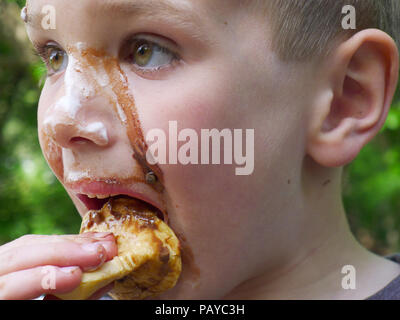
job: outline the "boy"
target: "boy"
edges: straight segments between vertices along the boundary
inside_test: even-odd
[[[123,194],[147,201],[160,209],[181,241],[183,256],[183,271],[176,286],[159,297],[165,299],[361,299],[391,295],[398,286],[400,265],[372,254],[359,245],[349,230],[341,198],[341,168],[354,159],[362,147],[376,135],[384,123],[396,88],[399,65],[397,45],[389,35],[398,36],[399,6],[396,1],[357,0],[339,1],[318,1],[144,0],[93,1],[29,0],[24,15],[29,36],[48,66],[48,77],[39,102],[38,123],[41,146],[49,164],[71,197],[82,216],[110,195]],[[30,299],[44,293],[69,292],[78,285],[83,271],[101,264],[116,254],[113,236],[106,234],[86,234],[78,236],[25,236],[0,248],[0,297],[4,299]],[[147,138],[153,129],[168,133],[169,121],[176,121],[178,129],[191,128],[199,135],[202,129],[254,129],[254,170],[248,175],[236,175],[234,164],[212,164],[152,163],[148,158],[151,140]],[[357,15],[356,29],[342,29],[342,7],[351,4]],[[57,277],[56,288],[44,289],[41,283],[43,266],[54,266]],[[350,270],[354,276],[347,286],[342,270]],[[168,138],[168,147],[175,142]]]

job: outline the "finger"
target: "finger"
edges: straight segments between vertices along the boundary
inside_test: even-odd
[[[59,294],[71,291],[79,285],[82,277],[82,272],[79,267],[71,267],[61,268],[53,266],[43,266],[35,268],[14,272],[0,277],[0,300],[24,300],[37,298],[39,296],[46,293],[53,294]]]
[[[77,236],[85,238],[88,237],[88,238],[103,239],[112,236],[114,236],[112,232],[85,232]]]
[[[117,252],[116,243],[113,241],[100,241],[96,242],[80,244],[70,241],[60,242],[32,245],[23,246],[10,249],[0,254],[0,275],[2,275],[20,270],[33,268],[38,266],[51,265],[62,267],[69,266],[78,266],[85,270],[90,270],[99,266],[106,261],[109,257]]]
[[[83,234],[73,235],[25,235],[13,241],[3,245],[0,248],[0,254],[12,248],[18,247],[26,245],[30,245],[44,243],[51,243],[69,241],[73,241],[78,243],[82,243],[99,241],[113,237],[113,234],[109,232],[101,233],[88,232]]]
[[[106,261],[110,260],[115,256],[118,254],[118,248],[116,244],[116,240],[114,235],[113,234],[108,232],[106,233],[97,233],[87,232],[89,233],[84,233],[80,236],[85,237],[89,239],[97,239],[98,241],[102,241],[102,245],[106,250],[107,256]]]

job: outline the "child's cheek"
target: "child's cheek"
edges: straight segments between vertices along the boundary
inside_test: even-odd
[[[191,75],[187,78],[179,75],[171,75],[170,79],[162,81],[141,80],[131,75],[130,81],[134,84],[132,87],[145,138],[149,147],[157,144],[157,139],[150,139],[155,130],[159,130],[163,132],[166,138],[166,150],[167,156],[165,165],[160,165],[165,174],[171,177],[171,182],[182,176],[179,172],[180,170],[189,171],[196,170],[202,167],[201,179],[205,178],[203,169],[206,167],[210,169],[215,166],[201,164],[201,139],[202,131],[215,129],[219,131],[226,129],[233,133],[233,129],[241,129],[243,119],[238,110],[239,100],[229,81],[223,75],[212,73],[206,74],[191,69],[182,73]],[[198,153],[198,164],[183,165],[179,160],[179,152],[182,146],[192,144]],[[185,141],[181,141],[188,129],[196,134],[197,140],[187,137]],[[176,153],[176,163],[171,163],[170,152]],[[223,169],[232,170],[234,166],[226,165]],[[223,143],[222,143],[219,152],[223,153]],[[197,182],[192,180],[191,184]],[[217,166],[221,170],[221,166]]]
[[[227,128],[232,134],[234,129],[241,129],[244,121],[244,115],[240,113],[240,100],[238,96],[238,91],[233,88],[231,79],[227,79],[223,72],[216,72],[211,68],[203,68],[212,71],[206,74],[195,67],[181,74],[182,76],[173,74],[169,79],[162,81],[141,80],[134,76],[130,77],[135,98],[142,125],[145,138],[149,137],[151,132],[155,129],[163,131],[166,138],[166,154],[167,163],[160,165],[165,177],[165,186],[174,202],[173,205],[193,214],[186,214],[180,218],[194,219],[196,215],[193,211],[202,210],[201,206],[207,198],[207,204],[212,205],[222,196],[220,192],[210,194],[210,190],[222,190],[225,184],[235,181],[235,164],[223,164],[219,165],[207,164],[202,164],[201,131],[216,129],[220,131]],[[198,164],[182,164],[179,155],[179,151],[182,146],[189,143],[194,143],[198,156]],[[197,141],[188,138],[184,141],[177,141],[177,137],[185,129],[191,129],[196,133]],[[219,149],[221,162],[224,160],[224,145],[222,141]],[[175,153],[175,164],[170,162],[169,152]],[[158,140],[148,141],[149,148],[156,144]],[[190,74],[190,77],[184,77],[183,74]],[[209,158],[211,162],[212,150]],[[176,134],[172,131],[176,129]]]
[[[61,181],[63,180],[63,175],[62,148],[54,142],[54,141],[47,133],[43,128],[43,121],[45,114],[52,102],[50,91],[47,81],[41,93],[38,109],[38,133],[40,145],[44,156],[48,164],[53,171],[57,178]]]

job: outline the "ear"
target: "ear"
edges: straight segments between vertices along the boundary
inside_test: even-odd
[[[353,160],[364,146],[378,133],[385,121],[391,104],[398,80],[399,62],[399,54],[396,44],[390,36],[378,29],[367,29],[356,34],[336,47],[322,64],[320,72],[323,88],[311,108],[311,113],[307,143],[307,154],[322,166],[331,167],[344,166]]]

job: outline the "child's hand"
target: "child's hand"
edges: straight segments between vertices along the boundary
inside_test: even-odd
[[[117,247],[114,236],[110,233],[87,233],[79,235],[48,236],[38,235],[27,235],[4,245],[0,247],[0,299],[33,299],[43,294],[52,294],[69,292],[80,284],[82,272],[96,268],[117,255]]]

